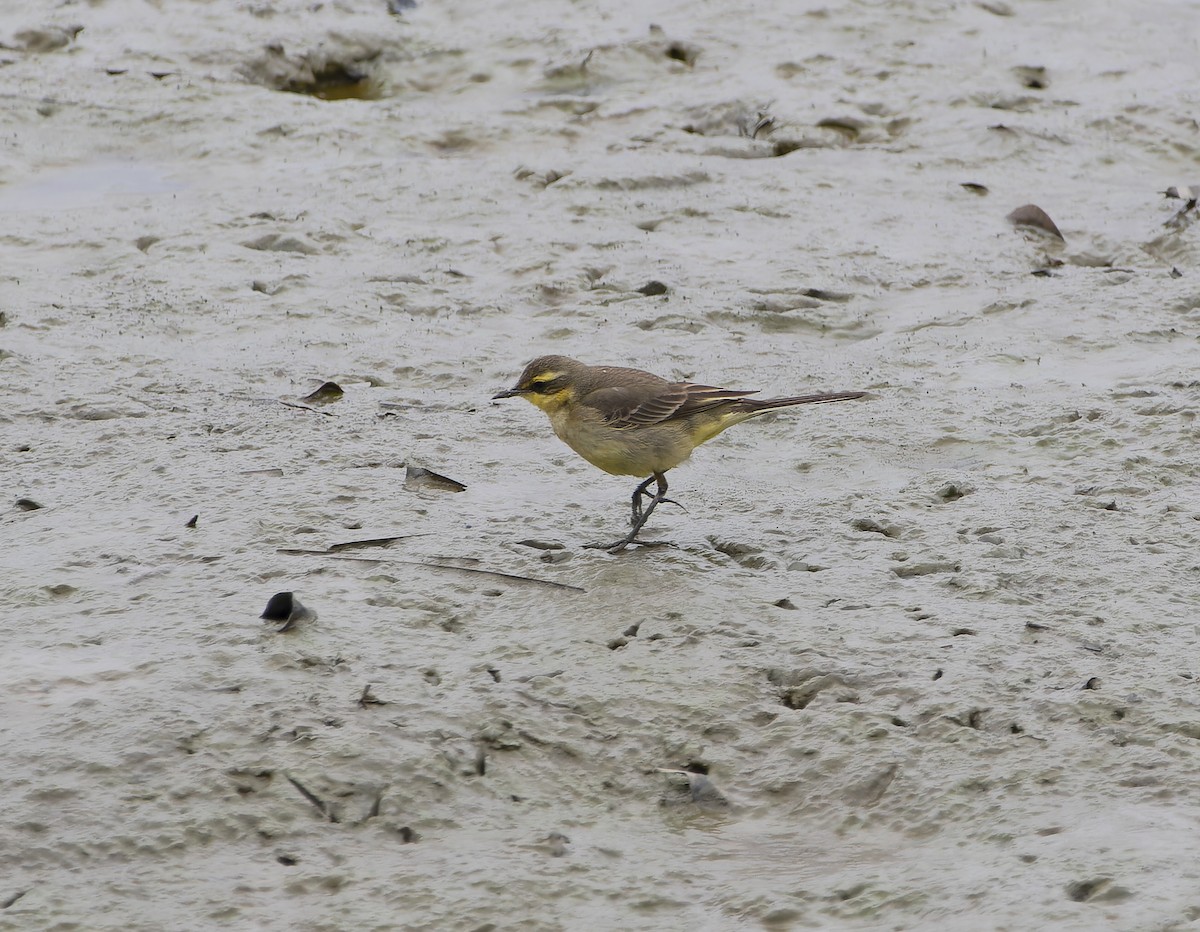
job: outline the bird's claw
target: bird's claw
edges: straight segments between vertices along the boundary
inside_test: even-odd
[[[639,501],[637,508],[634,509],[630,524],[636,526],[643,517],[644,512]],[[653,502],[654,505],[661,504],[670,504],[679,507],[686,512],[686,508],[680,503],[675,500],[666,497],[660,498]],[[642,493],[648,495],[650,493]]]

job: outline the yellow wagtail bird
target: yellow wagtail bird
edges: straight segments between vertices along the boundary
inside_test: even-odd
[[[522,396],[547,414],[556,435],[588,462],[611,474],[646,477],[633,492],[631,530],[626,537],[610,545],[595,545],[616,554],[631,544],[647,544],[636,537],[659,503],[668,502],[666,472],[687,459],[695,448],[736,424],[778,408],[863,398],[865,392],[832,392],[771,399],[749,399],[755,391],[735,390],[683,382],[672,382],[640,369],[589,365],[564,356],[547,355],[529,362],[514,388],[496,394],[494,399]],[[649,493],[650,483],[657,483],[656,493]],[[642,497],[650,499],[643,508]]]

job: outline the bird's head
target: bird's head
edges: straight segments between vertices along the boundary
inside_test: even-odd
[[[553,412],[576,396],[579,372],[586,368],[583,364],[567,357],[550,355],[537,358],[527,365],[514,388],[496,394],[492,400],[518,396],[522,397],[547,413]]]

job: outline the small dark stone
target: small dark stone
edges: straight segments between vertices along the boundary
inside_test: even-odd
[[[326,381],[310,394],[300,399],[306,403],[315,404],[327,404],[335,402],[341,399],[344,395],[344,391],[337,383],[330,381]]]
[[[555,542],[538,540],[539,539],[525,539],[520,541],[516,542],[516,546],[522,546],[544,551],[557,551],[565,549],[563,544]]]
[[[657,296],[667,293],[668,289],[664,282],[653,280],[635,290],[639,293],[645,296]]]
[[[307,608],[290,592],[281,592],[272,596],[260,617],[264,620],[271,621],[283,621],[283,625],[278,630],[279,634],[288,631],[301,622],[315,619],[316,613]]]
[[[1012,71],[1020,83],[1026,88],[1038,90],[1046,89],[1049,85],[1049,80],[1046,68],[1042,66],[1016,66]]]
[[[952,502],[962,498],[972,490],[968,487],[952,482],[948,482],[939,488],[935,494],[937,498],[944,502]]]
[[[270,598],[260,618],[269,621],[285,621],[293,611],[294,597],[292,592],[279,592]]]
[[[440,491],[459,492],[465,491],[467,487],[463,483],[432,471],[421,467],[406,466],[404,485],[406,489],[427,489]]]
[[[680,42],[672,42],[667,48],[666,53],[667,57],[673,60],[682,62],[690,67],[694,64],[699,54],[699,50]]]
[[[901,536],[900,529],[890,523],[885,525],[871,518],[860,518],[852,521],[850,525],[853,529],[873,533],[878,533],[886,537],[895,539]]]
[[[1065,239],[1056,224],[1042,208],[1032,204],[1026,204],[1015,209],[1007,215],[1007,219],[1015,226],[1034,229],[1052,236],[1061,241]]]
[[[371,705],[387,705],[388,702],[379,698],[372,693],[372,684],[366,684],[357,702],[361,709]]]

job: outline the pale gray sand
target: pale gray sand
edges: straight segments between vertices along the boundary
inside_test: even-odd
[[[1198,232],[1161,191],[1200,180],[1197,3],[755,4],[650,3],[627,15],[604,3],[422,3],[400,18],[379,4],[100,2],[3,17],[0,229],[0,461],[8,495],[0,584],[8,631],[0,676],[4,754],[0,929],[1181,929],[1200,921],[1197,642]],[[614,557],[580,547],[620,531],[633,483],[603,475],[572,456],[529,405],[487,400],[544,351],[774,393],[862,387],[873,400],[781,415],[728,433],[670,476],[685,512],[663,507],[648,530],[678,546]],[[379,100],[325,101],[275,90],[333,65],[366,77]],[[292,591],[318,615],[283,635],[256,617],[275,591]],[[1065,245],[1014,230],[1004,216],[1030,202],[1050,213]],[[701,763],[729,805],[699,805],[671,769]],[[404,486],[405,463],[465,482],[462,494]],[[330,378],[347,392],[322,415],[288,406]],[[311,554],[337,542],[413,534],[389,547]],[[526,576],[585,591],[468,572],[449,566]]]

